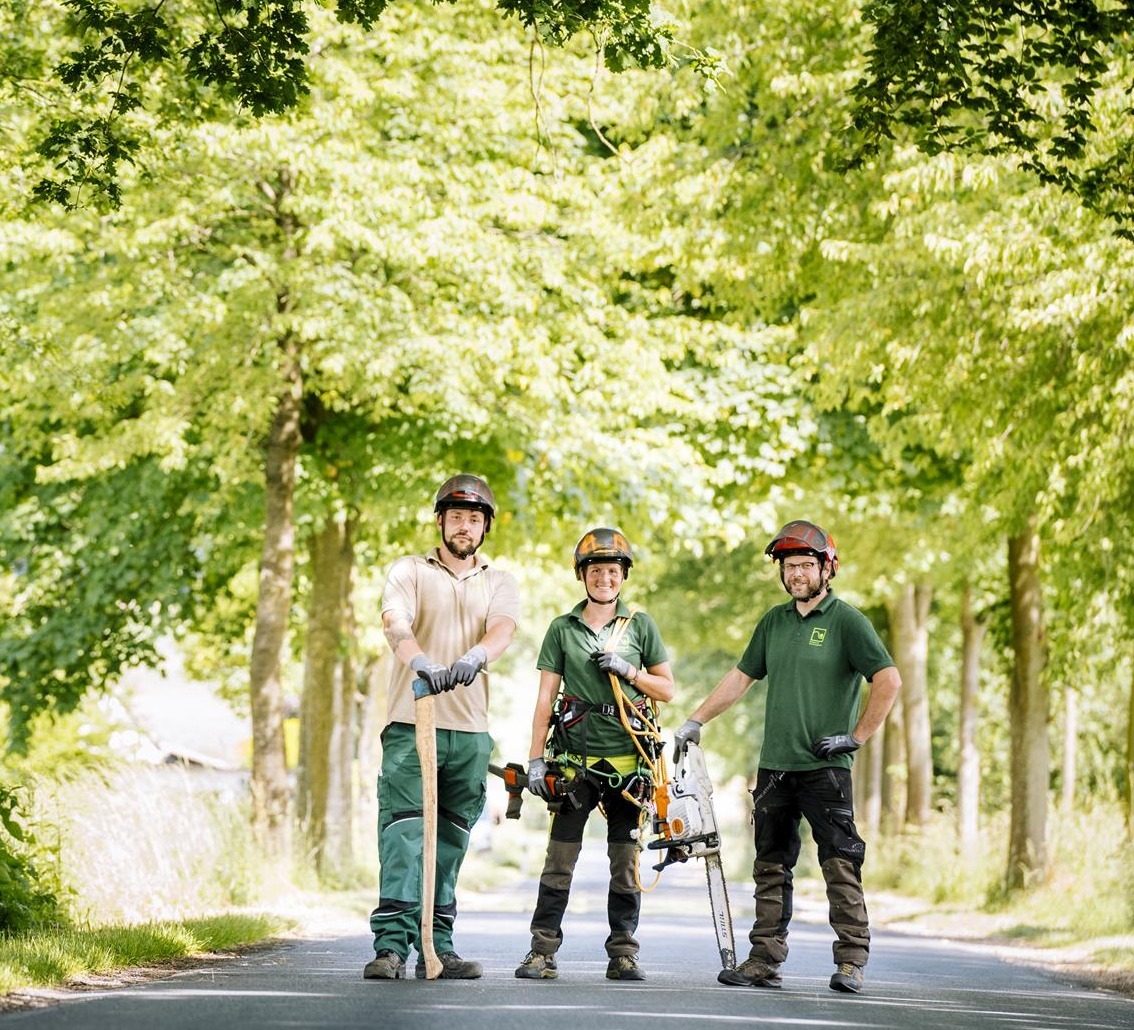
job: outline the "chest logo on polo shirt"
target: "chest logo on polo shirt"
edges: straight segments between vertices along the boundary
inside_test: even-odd
[[[822,627],[817,627],[812,629],[809,644],[814,647],[820,647],[824,644],[827,633],[827,629]]]

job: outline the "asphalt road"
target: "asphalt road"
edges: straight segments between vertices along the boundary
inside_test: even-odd
[[[457,926],[458,951],[485,964],[483,980],[364,982],[360,971],[372,953],[365,912],[359,912],[359,932],[294,942],[125,989],[80,993],[48,1007],[3,1014],[0,1025],[18,1030],[277,1030],[290,1027],[385,1028],[392,1030],[561,1030],[624,1030],[628,1028],[738,1027],[895,1028],[902,1030],[1034,1030],[1134,1028],[1134,999],[1075,986],[1035,969],[1008,962],[979,947],[876,931],[865,991],[857,996],[834,993],[826,986],[832,969],[830,928],[814,922],[795,921],[782,991],[729,987],[716,984],[717,955],[699,866],[667,871],[663,885],[646,898],[640,934],[645,983],[619,983],[605,980],[603,892],[595,882],[577,887],[567,919],[558,981],[517,981],[512,973],[528,946],[525,888],[503,896],[464,900]],[[749,884],[732,886],[732,907],[743,956],[751,907]]]

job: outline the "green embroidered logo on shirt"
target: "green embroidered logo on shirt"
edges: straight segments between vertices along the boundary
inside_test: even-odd
[[[809,642],[810,646],[821,647],[825,641],[827,630],[826,628],[817,627],[813,628]]]

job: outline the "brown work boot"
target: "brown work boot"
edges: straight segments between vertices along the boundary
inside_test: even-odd
[[[405,978],[406,974],[405,962],[393,950],[383,950],[377,954],[375,958],[366,964],[364,968],[364,978],[372,980],[392,980]]]
[[[748,986],[762,988],[782,988],[782,980],[779,964],[770,964],[758,959],[749,958],[736,968],[724,969],[718,973],[717,981],[725,985]]]
[[[641,981],[646,979],[646,975],[638,965],[635,957],[630,955],[621,955],[610,958],[606,973],[606,979],[626,981]]]
[[[516,969],[514,974],[516,978],[527,979],[555,979],[558,975],[556,955],[547,955],[539,954],[530,950],[522,962]]]
[[[831,977],[829,985],[832,990],[845,993],[860,993],[864,983],[864,968],[846,961],[838,965],[836,971]]]

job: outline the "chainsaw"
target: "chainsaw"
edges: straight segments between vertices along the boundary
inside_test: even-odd
[[[734,933],[720,852],[721,841],[712,801],[713,788],[702,749],[696,743],[689,743],[678,758],[672,778],[666,785],[664,798],[659,799],[659,815],[655,828],[658,838],[648,843],[646,848],[654,850],[666,849],[666,856],[653,868],[660,870],[671,864],[694,858],[704,858],[710,903],[722,968],[728,969],[736,967]]]

